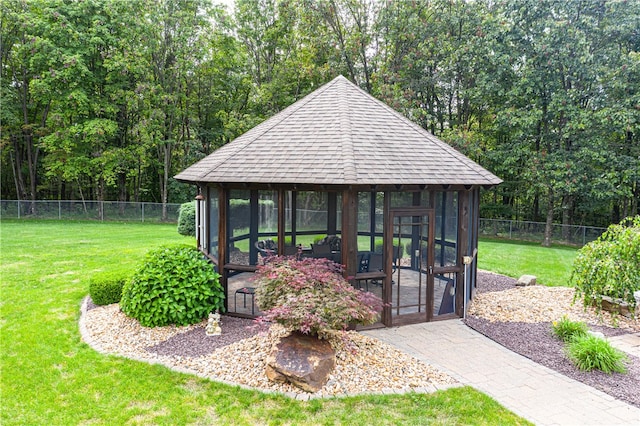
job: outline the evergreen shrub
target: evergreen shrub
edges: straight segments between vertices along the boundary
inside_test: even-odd
[[[196,201],[191,201],[193,202],[182,203],[179,209],[178,226],[178,233],[182,235],[196,237],[196,226],[195,222],[196,210]]]
[[[128,277],[126,273],[122,272],[105,272],[94,275],[89,282],[89,294],[94,304],[99,305],[106,305],[120,302],[123,288]]]
[[[150,327],[173,324],[180,325],[194,324],[205,318],[211,311],[223,309],[224,291],[219,282],[219,276],[214,270],[212,266],[195,247],[184,245],[174,245],[161,247],[151,251],[147,254],[143,263],[124,287],[120,307],[125,314],[138,320],[142,325]]]

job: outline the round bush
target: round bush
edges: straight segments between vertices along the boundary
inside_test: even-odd
[[[89,282],[89,293],[92,300],[96,305],[106,305],[120,302],[123,288],[127,279],[127,274],[122,272],[109,272],[94,275]]]
[[[134,274],[124,287],[121,302],[121,310],[129,316],[137,319],[142,325],[152,327],[172,324],[185,325],[197,323],[206,317],[211,311],[223,309],[224,292],[219,282],[219,276],[210,264],[195,247],[183,245],[161,247],[148,253],[142,265]]]
[[[179,210],[178,225],[178,233],[182,235],[196,237],[196,226],[195,222],[196,210],[195,200],[181,205]]]

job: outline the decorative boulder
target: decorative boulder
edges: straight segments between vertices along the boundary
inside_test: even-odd
[[[516,284],[516,286],[529,286],[536,285],[536,276],[530,275],[522,275],[518,280]]]
[[[335,352],[327,340],[321,340],[316,337],[298,333],[294,333],[281,339],[267,359],[266,374],[269,380],[280,383],[288,382],[307,392],[318,392],[326,383],[328,378],[336,363]]]
[[[602,296],[602,300],[601,305],[602,309],[608,312],[621,315],[627,318],[633,319],[634,317],[633,307],[630,307],[628,303],[619,299],[615,299],[607,296]]]

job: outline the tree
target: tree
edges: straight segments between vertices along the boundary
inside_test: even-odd
[[[592,188],[602,188],[607,181],[613,158],[597,118],[601,100],[609,95],[607,82],[603,79],[607,72],[608,62],[604,59],[612,54],[607,44],[601,43],[602,38],[614,37],[614,27],[603,25],[607,10],[604,4],[590,5],[577,1],[560,3],[536,2],[511,4],[506,13],[510,29],[507,46],[520,59],[515,65],[517,78],[508,89],[509,99],[501,113],[505,116],[502,121],[518,131],[510,133],[527,149],[517,151],[528,153],[525,163],[529,165],[522,176],[529,182],[530,196],[546,198],[546,227],[544,245],[550,245],[551,224],[559,210],[564,224],[572,224],[577,203],[582,199],[599,197]]]
[[[154,165],[158,178],[158,186],[160,190],[160,200],[163,205],[162,215],[163,221],[167,219],[167,204],[169,200],[170,178],[176,170],[186,166],[180,161],[176,165],[173,159],[180,159],[181,155],[174,155],[177,149],[181,154],[189,150],[195,138],[191,121],[191,101],[187,95],[195,80],[195,67],[206,56],[200,39],[210,28],[204,1],[176,0],[169,0],[162,3],[160,7],[145,17],[147,23],[145,37],[148,50],[146,58],[149,73],[139,90],[143,99],[141,106],[144,112],[138,131],[147,147],[148,153],[152,153],[156,160]]]
[[[335,75],[340,74],[346,74],[350,80],[370,93],[373,91],[373,77],[376,71],[375,54],[376,47],[373,29],[375,22],[378,3],[371,0],[323,0],[319,1],[302,1],[301,15],[305,25],[301,30],[310,36],[310,42],[316,45],[323,46],[324,52],[322,56]]]
[[[47,30],[47,9],[39,4],[33,4],[17,0],[3,2],[0,6],[2,13],[2,50],[1,57],[3,107],[2,112],[2,143],[3,151],[7,152],[10,160],[18,199],[29,199],[33,201],[37,200],[38,170],[40,151],[38,139],[46,130],[46,124],[52,101],[55,83],[55,72],[49,66],[49,54],[52,47],[47,37],[42,36]],[[31,203],[31,211],[35,213],[35,203]]]
[[[171,176],[337,76],[342,74],[504,179],[504,184],[484,194],[483,216],[527,219],[552,221],[604,225],[639,212],[640,186],[640,92],[640,3],[620,1],[530,1],[513,2],[432,0],[427,1],[333,0],[306,1],[238,0],[233,18],[207,0],[135,0],[120,2],[45,0],[41,1],[9,0],[2,2],[0,68],[1,124],[0,185],[3,199],[76,198],[183,202],[191,198],[190,189],[174,181]]]

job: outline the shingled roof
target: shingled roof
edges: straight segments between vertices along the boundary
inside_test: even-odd
[[[340,185],[498,185],[501,180],[444,142],[354,85],[341,75],[178,174],[175,179],[185,182]]]

